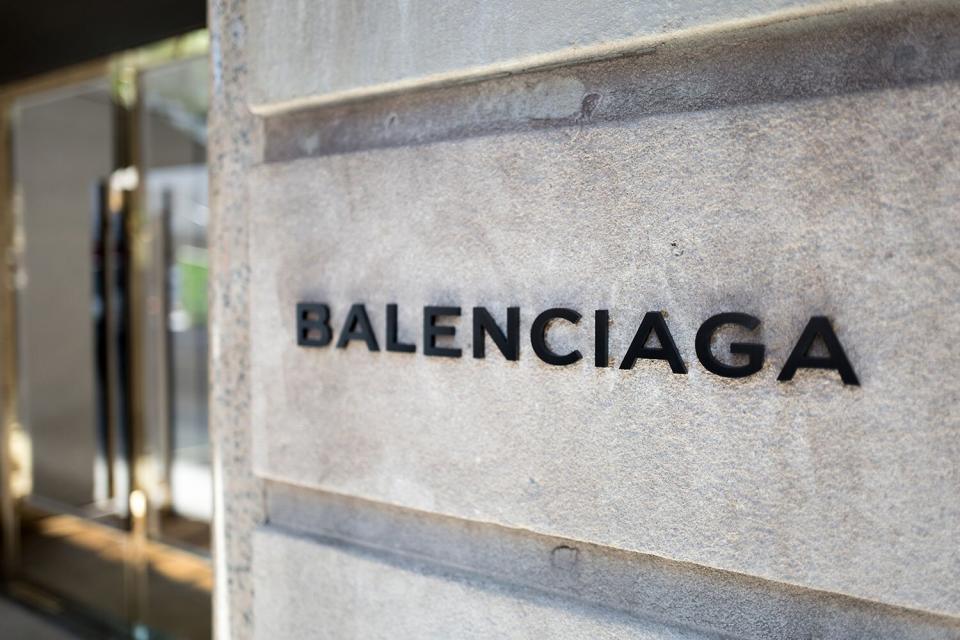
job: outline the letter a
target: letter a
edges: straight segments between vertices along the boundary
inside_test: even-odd
[[[810,320],[803,331],[797,343],[778,377],[778,381],[787,381],[792,379],[798,368],[834,369],[838,371],[844,384],[851,385],[859,385],[859,381],[828,319],[823,316],[814,316]],[[828,352],[828,356],[810,356],[809,352],[817,337],[821,338]]]

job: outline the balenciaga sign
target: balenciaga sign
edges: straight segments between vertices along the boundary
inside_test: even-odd
[[[844,384],[859,385],[859,381],[828,318],[824,316],[813,316],[802,331],[777,378],[781,382],[790,381],[801,368],[836,370]],[[765,345],[758,343],[733,342],[728,347],[732,354],[747,356],[744,364],[729,364],[717,357],[710,348],[713,336],[722,326],[731,325],[754,331],[760,326],[761,320],[747,313],[727,312],[711,316],[702,323],[696,335],[694,348],[698,359],[704,368],[719,376],[730,378],[746,377],[761,371],[765,356]],[[638,359],[663,360],[674,374],[687,374],[687,368],[661,311],[650,311],[645,314],[620,364],[619,369],[631,369]],[[486,358],[486,337],[490,338],[505,359],[515,361],[520,358],[520,307],[506,308],[505,330],[486,307],[473,307],[472,312],[472,349],[474,358]],[[458,358],[462,356],[462,349],[451,344],[456,339],[456,327],[449,325],[451,319],[461,316],[461,308],[454,306],[424,306],[422,318],[422,353],[427,356]],[[530,344],[537,357],[547,364],[559,366],[573,365],[584,357],[579,349],[558,354],[548,346],[547,336],[551,325],[557,322],[579,323],[582,317],[578,311],[568,308],[551,308],[538,314],[531,325]],[[302,302],[296,305],[297,344],[304,347],[326,347],[334,341],[330,308],[326,303]],[[336,340],[336,348],[345,348],[353,341],[363,342],[370,351],[381,351],[380,344],[363,303],[350,306]],[[596,367],[610,367],[609,338],[610,310],[601,309],[594,312],[594,363]],[[399,340],[398,307],[395,303],[386,306],[385,351],[415,353],[417,345]],[[813,354],[814,345],[819,339],[826,355]],[[447,342],[442,346],[437,343],[440,337]],[[660,344],[649,346],[653,337]]]

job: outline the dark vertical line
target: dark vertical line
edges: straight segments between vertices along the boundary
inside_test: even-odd
[[[605,368],[609,366],[609,310],[595,310],[595,366]]]
[[[171,472],[173,452],[176,445],[175,438],[176,412],[173,336],[170,330],[169,321],[171,308],[172,290],[171,270],[173,266],[173,194],[171,188],[165,187],[162,193],[161,226],[162,277],[161,298],[161,307],[165,378],[166,382],[166,392],[164,400],[167,407],[167,424],[163,427],[167,429],[169,443],[165,453],[166,476],[168,480]]]
[[[96,387],[97,409],[100,446],[104,456],[107,478],[107,497],[113,499],[116,491],[114,430],[115,416],[111,399],[111,364],[110,331],[113,306],[110,293],[112,260],[109,224],[110,216],[108,201],[109,195],[108,179],[104,178],[97,186],[95,195],[93,227],[94,291],[96,315],[94,320],[96,365]]]

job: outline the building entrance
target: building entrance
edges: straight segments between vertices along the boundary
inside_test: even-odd
[[[12,461],[4,470],[4,569],[10,594],[120,635],[209,638],[212,581],[209,548],[213,489],[207,419],[207,192],[206,153],[207,65],[200,36],[184,38],[171,50],[156,48],[45,82],[40,89],[22,88],[4,102],[9,154],[5,214],[10,267],[3,340],[6,459]]]

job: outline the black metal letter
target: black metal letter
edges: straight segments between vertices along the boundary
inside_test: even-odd
[[[605,368],[609,366],[609,310],[595,310],[595,367]]]
[[[519,341],[520,311],[519,307],[508,307],[507,312],[507,332],[505,336],[489,312],[483,307],[474,307],[472,319],[473,333],[473,358],[485,358],[485,334],[489,334],[493,341],[507,360],[514,361],[519,360]]]
[[[351,340],[358,339],[364,340],[367,346],[370,351],[380,351],[370,322],[363,304],[355,304],[351,306],[336,345],[337,348],[346,348],[348,344]]]
[[[765,351],[763,344],[731,342],[729,349],[732,354],[744,354],[748,356],[748,363],[740,366],[733,366],[724,363],[715,358],[711,350],[711,341],[714,334],[719,327],[727,324],[740,326],[750,330],[756,329],[760,323],[759,319],[748,314],[735,312],[716,314],[708,319],[701,325],[696,335],[695,342],[696,354],[702,365],[709,371],[719,376],[731,378],[739,378],[748,376],[757,372],[762,368]]]
[[[838,371],[844,384],[851,385],[859,385],[859,381],[834,331],[828,318],[824,316],[815,316],[810,319],[778,377],[778,381],[787,381],[792,379],[798,368],[833,369]],[[822,357],[809,355],[810,349],[819,335],[828,352],[828,356]]]
[[[683,362],[670,332],[660,312],[647,312],[644,317],[619,368],[624,369],[631,369],[638,358],[664,360],[668,362],[673,372],[677,374],[686,374],[687,370]],[[649,339],[651,333],[656,333],[661,346],[657,348],[649,348],[645,346]]]
[[[332,340],[332,332],[329,324],[329,308],[326,304],[310,303],[298,303],[296,307],[297,325],[297,342],[298,346],[315,347],[327,346]]]
[[[423,351],[426,356],[461,357],[462,353],[460,348],[436,347],[436,336],[454,336],[457,328],[450,326],[439,326],[435,324],[437,318],[443,316],[460,316],[461,312],[460,307],[432,306],[424,306],[423,327],[424,344]]]
[[[556,319],[562,319],[577,325],[582,315],[572,309],[564,308],[553,308],[540,313],[531,326],[531,344],[536,355],[545,362],[552,365],[562,366],[572,364],[583,358],[579,350],[563,355],[559,355],[550,350],[546,344],[546,333],[549,323]]]
[[[415,344],[403,343],[398,341],[398,320],[397,322],[398,307],[395,303],[386,305],[386,351],[411,353],[415,352]]]

